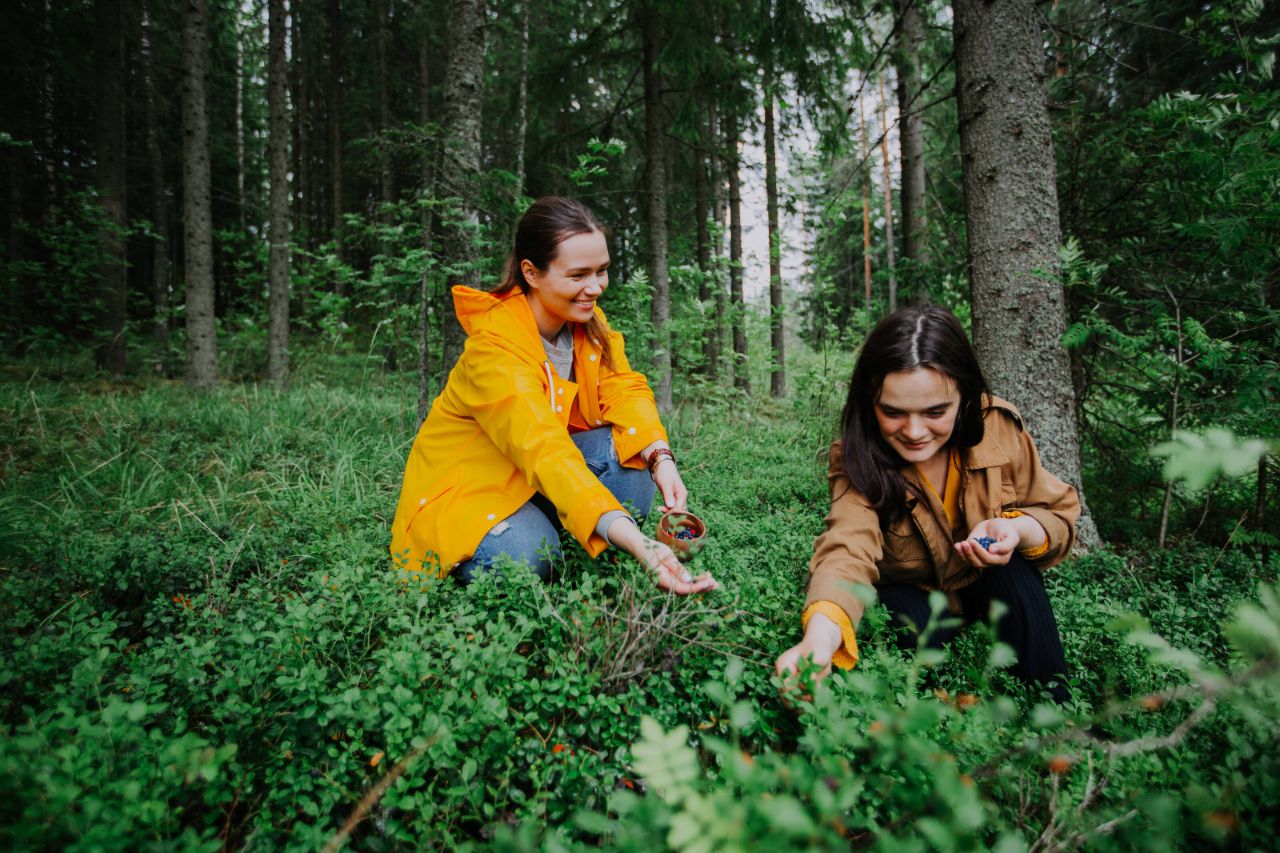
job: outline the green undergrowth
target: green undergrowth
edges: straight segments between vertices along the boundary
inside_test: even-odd
[[[9,379],[0,384],[0,662],[0,840],[7,848],[318,848],[336,837],[361,850],[424,848],[830,849],[834,846],[955,849],[1072,845],[1137,847],[1268,846],[1280,784],[1274,716],[1280,613],[1265,587],[1277,580],[1277,560],[1239,549],[1101,551],[1069,562],[1048,577],[1075,684],[1075,702],[1062,710],[1041,702],[1004,673],[1008,654],[981,625],[965,632],[945,661],[906,657],[890,648],[883,611],[871,609],[861,632],[864,663],[789,706],[780,700],[771,664],[795,640],[807,561],[826,509],[824,459],[833,417],[828,395],[782,405],[712,397],[680,408],[668,421],[692,502],[713,533],[695,568],[714,571],[725,589],[696,599],[669,599],[614,554],[592,561],[572,542],[547,585],[513,570],[465,588],[448,579],[405,584],[390,567],[387,530],[413,428],[413,387],[365,371],[343,388],[305,380],[284,394],[239,384],[199,398],[177,384]]]

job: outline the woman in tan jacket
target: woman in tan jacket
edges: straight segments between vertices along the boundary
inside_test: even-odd
[[[929,647],[940,647],[971,621],[987,619],[994,600],[1007,608],[997,628],[1000,639],[1014,648],[1017,658],[1013,671],[1024,680],[1046,686],[1058,701],[1067,699],[1065,658],[1041,571],[1061,561],[1070,550],[1080,509],[1075,489],[1046,471],[1014,405],[990,395],[970,342],[955,317],[942,308],[905,308],[884,319],[866,340],[855,367],[843,416],[842,438],[831,446],[829,477],[832,501],[823,532],[816,541],[802,622],[805,638],[778,658],[775,668],[782,677],[795,676],[800,659],[808,657],[827,675],[832,665],[850,669],[858,660],[856,628],[865,607],[854,588],[872,585],[899,628],[898,646],[915,650],[924,636]],[[959,623],[925,632],[931,617],[929,594],[941,590]]]

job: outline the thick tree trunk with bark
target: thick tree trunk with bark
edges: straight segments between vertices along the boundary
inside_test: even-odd
[[[432,283],[436,273],[433,236],[435,220],[433,208],[427,205],[422,214],[423,246],[427,258],[420,284],[418,342],[418,372],[419,376],[418,415],[419,424],[426,418],[432,398],[433,366],[430,349],[432,321]],[[426,129],[431,121],[430,86],[430,48],[428,35],[424,32],[418,50],[419,82],[419,124]],[[423,142],[421,161],[421,191],[424,198],[433,198],[435,193],[434,178],[436,148],[433,135]]]
[[[289,261],[288,124],[286,105],[287,85],[287,68],[285,50],[285,19],[284,0],[268,0],[268,93],[269,127],[268,148],[269,170],[269,219],[268,234],[269,328],[267,374],[269,381],[281,386],[287,384],[289,373],[289,298],[290,282]]]
[[[670,310],[668,257],[665,117],[662,113],[661,76],[658,65],[662,36],[662,27],[658,11],[651,0],[642,9],[644,91],[645,95],[646,179],[648,200],[649,256],[648,268],[651,290],[651,320],[653,328],[652,350],[654,375],[651,379],[658,405],[664,410],[669,409],[672,401],[671,355],[667,333]]]
[[[925,189],[924,121],[918,100],[922,85],[919,55],[924,39],[924,27],[918,0],[895,0],[895,7],[901,19],[897,35],[894,59],[898,78],[897,93],[901,158],[901,215],[904,257],[919,263],[927,263]]]
[[[1065,326],[1063,286],[1051,277],[1058,270],[1059,229],[1054,152],[1046,99],[1041,16],[1033,0],[958,0],[954,3],[957,89],[975,345],[992,389],[1018,405],[1048,469],[1083,492],[1077,423],[1067,353],[1059,342]],[[1082,544],[1096,544],[1096,531],[1086,513],[1079,527]]]
[[[774,112],[775,102],[773,88],[775,83],[772,59],[767,57],[764,66],[764,91],[765,105],[764,126],[766,165],[766,184],[770,285],[770,322],[772,355],[771,378],[771,395],[776,398],[786,395],[783,290],[781,272],[781,237],[779,226],[777,178],[775,116]]]
[[[330,179],[330,231],[339,260],[345,259],[342,235],[344,186],[343,175],[343,131],[342,44],[344,35],[340,0],[329,0],[327,10],[330,41],[329,64],[329,161],[327,165]]]
[[[122,374],[126,367],[124,334],[127,290],[125,229],[126,225],[126,172],[123,34],[123,6],[121,0],[95,0],[96,130],[96,183],[105,218],[98,236],[101,266],[98,312],[98,343],[95,352],[98,367],[113,374]]]
[[[390,19],[390,0],[378,0],[375,9],[377,24],[375,44],[378,78],[379,114],[379,131],[384,134],[391,128],[392,123],[389,73]],[[379,166],[380,201],[385,204],[395,202],[395,189],[391,155],[389,142],[385,139],[380,147]]]
[[[442,248],[441,265],[449,285],[460,283],[478,286],[473,237],[479,221],[474,199],[474,179],[480,168],[481,141],[480,136],[483,93],[483,58],[485,49],[485,12],[482,0],[452,0],[449,22],[449,56],[446,74],[442,123],[444,135],[440,174],[443,195],[456,200],[451,209],[445,212],[440,223]],[[464,333],[452,309],[451,295],[446,287],[440,311],[443,343],[443,355],[437,387],[441,388],[462,349]]]
[[[145,127],[152,214],[155,233],[151,246],[150,283],[153,311],[152,338],[163,347],[169,340],[168,301],[171,282],[169,210],[163,155],[159,142],[157,123],[157,101],[154,82],[154,60],[151,43],[152,22],[145,2],[142,11],[140,42],[140,55],[146,116]],[[161,369],[168,371],[162,356]]]
[[[514,161],[514,172],[516,179],[514,189],[514,194],[517,200],[523,196],[526,176],[525,172],[526,140],[528,121],[529,30],[530,0],[522,0],[519,7],[520,23],[519,66],[519,77],[517,93],[517,123],[514,131],[516,149]]]
[[[861,173],[860,180],[862,192],[861,203],[863,231],[864,299],[866,308],[870,310],[872,303],[872,270],[870,224],[870,171],[868,164],[868,136],[863,104],[860,97],[859,101],[860,167]]]
[[[726,129],[726,142],[729,154],[728,164],[730,238],[730,309],[732,325],[732,339],[734,356],[733,373],[735,387],[749,394],[750,384],[747,345],[745,330],[746,311],[743,287],[743,247],[738,116],[731,110],[725,121]]]
[[[897,311],[897,289],[894,228],[892,175],[889,154],[889,126],[887,118],[887,104],[882,73],[878,76],[879,98],[879,114],[881,133],[880,139],[883,171],[883,193],[885,214],[886,262],[888,282],[889,312]]]
[[[712,304],[713,295],[712,284],[710,233],[708,218],[710,214],[710,189],[707,168],[707,157],[701,149],[695,152],[695,198],[696,260],[699,272],[699,282],[698,299],[704,311]],[[704,373],[713,379],[716,375],[715,354],[715,342],[718,331],[714,323],[708,323],[703,328],[703,351]],[[699,135],[700,146],[714,145],[714,133],[709,122]]]
[[[218,379],[216,324],[214,312],[214,294],[210,176],[210,147],[207,102],[208,37],[206,0],[184,0],[183,12],[184,226],[187,332],[187,382],[196,390],[210,390],[216,387]]]

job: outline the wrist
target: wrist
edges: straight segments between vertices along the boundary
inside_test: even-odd
[[[822,613],[814,613],[810,618],[806,627],[805,638],[814,650],[829,657],[843,645],[843,635],[839,625]]]

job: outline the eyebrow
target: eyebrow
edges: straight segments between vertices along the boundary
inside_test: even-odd
[[[569,269],[565,273],[565,275],[571,275],[588,272],[596,268],[592,266],[588,265]],[[600,269],[607,269],[610,265],[609,261],[598,267]]]
[[[951,405],[951,401],[946,401],[923,407],[918,411],[929,411],[937,409],[944,409]],[[877,405],[883,410],[904,411],[902,408],[877,401]]]

